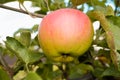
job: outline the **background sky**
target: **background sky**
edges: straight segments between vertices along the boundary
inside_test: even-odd
[[[4,41],[6,38],[6,36],[12,36],[14,32],[18,30],[20,28],[30,28],[34,25],[36,24],[40,24],[41,19],[39,18],[33,18],[28,15],[21,13],[9,10],[8,10],[1,8],[0,9],[0,43]],[[25,2],[25,5],[27,9],[31,12],[35,12],[33,11],[37,9],[38,8],[33,8],[31,7],[31,3],[29,2]],[[13,2],[9,3],[5,4],[5,5],[17,8],[19,8],[18,5],[18,3],[16,2]]]

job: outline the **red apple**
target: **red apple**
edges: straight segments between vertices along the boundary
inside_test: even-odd
[[[46,56],[50,59],[54,61],[64,62],[68,62],[74,60],[74,58],[75,58],[81,55],[87,51],[91,44],[93,39],[93,29],[92,24],[88,16],[82,12],[78,10],[74,9],[66,8],[64,9],[60,9],[52,12],[44,17],[39,27],[38,33],[38,37],[40,45],[44,52]]]

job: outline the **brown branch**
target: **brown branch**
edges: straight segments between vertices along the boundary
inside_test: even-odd
[[[33,16],[40,18],[42,18],[46,15],[41,14],[31,13],[29,11],[29,13],[26,11],[19,9],[7,6],[6,6],[2,4],[0,4],[0,8],[2,8],[14,11],[22,13],[29,15],[30,14]]]

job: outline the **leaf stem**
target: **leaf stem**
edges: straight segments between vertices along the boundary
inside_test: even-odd
[[[48,0],[44,0],[47,6],[48,10],[49,12],[50,10],[50,6],[49,8]]]
[[[27,72],[29,72],[28,63],[25,64],[25,65]]]
[[[19,9],[11,7],[1,4],[0,3],[0,8],[2,8],[14,11],[22,13],[29,15],[30,14],[33,16],[40,18],[42,18],[46,15],[41,14],[31,13],[29,11],[29,13],[26,11]]]

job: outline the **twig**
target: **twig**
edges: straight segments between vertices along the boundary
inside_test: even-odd
[[[3,5],[4,4],[0,4],[0,8],[2,8],[14,11],[26,14],[29,14],[27,15],[32,14],[30,15],[40,18],[42,18],[46,15],[33,13],[28,13],[28,12],[23,10],[11,7]]]
[[[48,5],[48,0],[44,0],[47,6],[48,10],[49,11],[50,11],[49,4]]]

